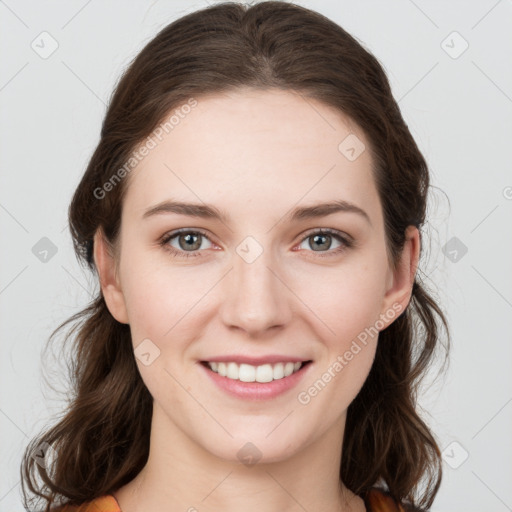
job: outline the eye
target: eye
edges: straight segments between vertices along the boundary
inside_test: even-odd
[[[328,254],[318,254],[318,256],[323,257],[336,255],[345,250],[353,245],[351,238],[335,230],[328,228],[312,231],[302,240],[300,246],[306,242],[312,250],[309,252],[326,253]],[[329,250],[334,238],[340,245],[333,250]]]
[[[204,240],[209,240],[205,232],[199,230],[181,229],[165,235],[161,240],[160,245],[177,257],[187,257],[198,256],[197,251],[209,248],[201,245]],[[171,243],[171,241],[175,241],[177,247]]]

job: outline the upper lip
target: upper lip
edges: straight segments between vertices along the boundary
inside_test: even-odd
[[[238,364],[247,364],[255,366],[266,364],[273,364],[281,362],[301,362],[310,361],[307,359],[293,356],[281,355],[275,354],[277,355],[270,355],[254,357],[243,355],[226,355],[209,358],[202,360],[205,362],[234,362]]]

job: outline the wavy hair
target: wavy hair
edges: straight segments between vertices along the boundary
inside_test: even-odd
[[[121,76],[112,95],[102,124],[101,137],[69,206],[69,225],[77,258],[98,277],[93,258],[93,237],[100,227],[108,243],[114,247],[119,233],[126,179],[122,179],[105,194],[100,192],[116,171],[122,168],[136,149],[172,110],[194,98],[244,87],[295,91],[341,111],[362,128],[371,146],[374,176],[383,209],[387,249],[391,263],[396,264],[403,247],[405,229],[411,224],[421,229],[425,221],[430,172],[394,100],[386,74],[377,59],[339,25],[313,10],[285,2],[269,1],[248,6],[232,2],[217,4],[186,15],[166,26],[140,51]],[[116,321],[108,310],[101,289],[87,307],[58,326],[48,341],[65,326],[72,325],[64,339],[73,346],[70,376],[73,391],[62,419],[30,442],[24,452],[21,468],[23,498],[28,509],[29,495],[45,500],[46,512],[55,504],[77,505],[112,492],[131,481],[141,471],[148,459],[152,398],[139,373],[133,353],[129,327]],[[433,434],[416,409],[419,382],[433,362],[446,330],[446,351],[450,343],[447,320],[431,294],[416,275],[411,300],[404,312],[380,334],[374,363],[365,384],[348,408],[339,479],[358,496],[375,486],[383,487],[397,500],[429,508],[439,488],[442,475],[441,453]],[[37,464],[32,454],[48,443],[58,455],[46,464]]]

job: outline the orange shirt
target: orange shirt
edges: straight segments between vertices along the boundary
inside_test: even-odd
[[[114,496],[110,495],[105,495],[92,500],[84,504],[75,506],[67,505],[57,508],[52,512],[122,512],[117,501]]]
[[[68,505],[54,510],[54,512],[122,512],[118,503],[114,496],[110,495],[105,495],[78,506],[72,506]],[[364,498],[367,512],[406,512],[403,506],[399,504],[388,495],[380,490],[374,488],[369,491]],[[412,510],[410,507],[406,510]]]

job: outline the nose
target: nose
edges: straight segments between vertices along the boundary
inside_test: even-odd
[[[281,328],[287,324],[292,316],[289,301],[293,295],[288,289],[274,258],[269,250],[264,250],[254,261],[246,260],[237,253],[233,253],[232,265],[233,267],[224,280],[222,292],[222,303],[220,307],[220,314],[225,325],[232,329],[237,328],[242,330],[251,336],[261,336],[265,331]]]

